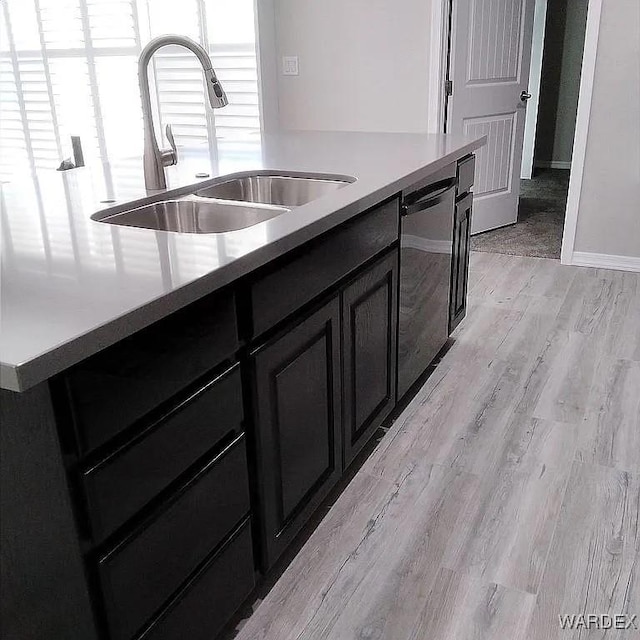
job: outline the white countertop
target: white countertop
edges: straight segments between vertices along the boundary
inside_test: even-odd
[[[105,199],[128,200],[146,197],[140,157],[62,172],[46,171],[3,185],[0,202],[2,221],[2,267],[0,285],[0,387],[21,392],[214,290],[221,287],[398,192],[437,169],[483,145],[485,139],[471,140],[455,136],[334,132],[284,132],[258,135],[244,143],[219,145],[218,158],[212,158],[208,148],[179,150],[180,164],[167,170],[169,190],[197,182],[195,174],[202,171],[213,177],[257,169],[343,174],[357,178],[356,182],[283,215],[242,230],[218,234],[183,234],[112,225],[90,220],[91,214],[114,204],[100,204]]]

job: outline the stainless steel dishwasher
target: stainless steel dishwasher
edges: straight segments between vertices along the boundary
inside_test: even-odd
[[[449,292],[450,288],[456,179],[456,167],[454,163],[403,193],[401,216],[400,280],[398,346],[398,398],[402,397],[427,368],[448,338]]]

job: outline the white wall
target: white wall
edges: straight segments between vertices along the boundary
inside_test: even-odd
[[[404,132],[424,132],[428,131],[429,101],[428,91],[430,67],[429,59],[432,0],[274,0],[276,53],[278,62],[278,107],[281,126],[292,129],[322,129]],[[282,55],[299,55],[300,76],[283,76],[280,69]]]
[[[636,0],[603,0],[582,186],[579,207],[574,251],[637,258],[635,262],[640,268],[640,2]]]
[[[548,6],[545,35],[543,63],[535,151],[535,163],[564,163],[568,165],[571,161],[580,81],[580,74],[586,24],[587,6],[586,0],[552,0]]]

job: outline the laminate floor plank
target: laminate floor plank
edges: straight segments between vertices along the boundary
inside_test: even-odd
[[[320,526],[315,530],[306,543],[304,549],[291,563],[263,601],[257,611],[243,627],[241,637],[256,639],[265,638],[294,638],[302,632],[324,600],[325,592],[336,579],[348,558],[355,553],[373,531],[390,506],[397,499],[398,487],[366,474],[358,474],[332,507]]]
[[[392,481],[403,472],[404,468],[418,460],[424,460],[430,463],[465,468],[464,453],[478,441],[489,443],[490,439],[486,432],[496,433],[501,427],[501,421],[509,411],[511,403],[509,395],[496,392],[496,380],[500,381],[503,375],[495,369],[504,369],[504,362],[497,361],[479,370],[470,367],[463,376],[449,373],[431,393],[420,398],[418,403],[412,403],[396,421],[397,426],[365,463],[363,468],[373,475]],[[472,384],[477,388],[471,394]]]
[[[617,273],[598,269],[584,268],[578,270],[565,298],[564,303],[558,315],[558,327],[588,335],[604,331],[611,319],[619,289]]]
[[[530,279],[528,286],[522,293],[529,295],[535,295],[547,298],[559,298],[564,299],[580,269],[565,266],[554,260],[541,259],[537,259],[537,270],[534,278]]]
[[[484,297],[492,293],[502,280],[507,277],[509,267],[512,263],[508,256],[501,254],[493,254],[487,253],[483,255],[479,252],[472,252],[470,256],[470,266],[469,283],[468,287],[470,296],[479,297]]]
[[[580,438],[576,458],[581,461],[613,467],[640,474],[640,362],[628,360],[616,360],[605,358],[599,362],[592,387],[590,391],[588,406],[584,420],[580,427]]]
[[[366,527],[348,544],[349,552],[345,557],[340,549],[338,561],[330,559],[331,571],[322,570],[319,577],[306,574],[315,588],[315,594],[290,592],[283,599],[277,585],[242,629],[239,638],[253,638],[306,639],[356,637],[379,638],[406,637],[423,604],[434,579],[451,530],[455,528],[459,510],[468,499],[478,479],[457,470],[416,463],[403,477],[385,502],[372,512]],[[305,582],[290,567],[279,582],[294,579]],[[276,631],[271,620],[275,607],[287,623],[279,622]],[[329,547],[321,551],[327,556],[335,551]],[[315,548],[316,543],[310,540],[305,548]]]
[[[627,472],[597,465],[574,462],[559,520],[529,626],[527,637],[533,640],[574,640],[586,638],[602,638],[637,639],[640,632],[636,629],[623,630],[581,629],[568,630],[561,627],[559,615],[636,615],[640,610],[638,583],[640,579],[640,487],[637,477]]]
[[[460,574],[443,568],[439,573],[411,636],[411,640],[527,640],[526,630],[535,602],[535,596],[506,588],[498,584],[485,582],[477,577]]]
[[[546,266],[549,261],[537,258],[525,258],[521,260],[508,262],[505,276],[497,281],[496,285],[489,295],[496,304],[507,304],[515,300],[522,295],[543,295],[548,286],[542,274],[548,275]]]
[[[543,388],[532,414],[536,417],[559,421],[576,423],[581,421],[587,409],[587,402],[600,352],[600,343],[576,332],[568,332],[566,340],[550,368]]]
[[[437,576],[441,558],[449,541],[450,534],[457,526],[459,511],[470,498],[478,479],[457,470],[419,463],[409,470],[399,485],[397,499],[376,523],[376,527],[344,564],[339,575],[326,592],[322,605],[299,638],[303,640],[334,638],[366,638],[370,640],[408,637]]]
[[[557,378],[566,379],[563,359],[571,346],[571,336],[569,332],[555,328],[555,316],[536,313],[528,313],[496,352],[495,357],[507,364],[505,378],[501,383],[505,389],[505,393],[509,394],[514,411],[525,416],[532,416],[539,406],[546,387],[547,393],[551,398],[547,402],[552,402],[554,388],[548,386],[549,379],[554,371]],[[544,415],[538,417],[563,420],[561,415],[549,411]],[[571,378],[565,381],[569,389]]]
[[[539,587],[563,498],[576,441],[576,429],[574,425],[527,419],[516,413],[503,431],[501,440],[494,442],[499,454],[492,457],[492,466],[475,470],[482,479],[472,500],[465,504],[459,528],[453,534],[442,564],[458,573],[469,573],[504,586],[535,594]]]
[[[458,454],[457,449],[466,445],[461,439],[467,432],[472,436],[480,431],[480,423],[489,425],[489,416],[507,412],[511,401],[510,393],[496,394],[496,383],[502,379],[506,366],[504,362],[493,359],[493,355],[521,317],[520,313],[486,307],[476,307],[471,311],[469,328],[476,325],[494,329],[484,341],[481,334],[460,332],[454,349],[447,354],[420,391],[396,421],[383,441],[365,463],[364,469],[371,474],[393,481],[403,470],[406,465],[418,459],[450,466]],[[484,416],[477,417],[478,407],[482,408]],[[483,438],[481,442],[489,442],[489,438]]]
[[[640,361],[640,286],[639,279],[636,274],[625,272],[614,272],[613,279],[616,289],[614,295],[608,324],[601,331],[601,342],[605,353],[618,358]]]
[[[471,305],[468,311],[468,322],[463,322],[455,332],[456,350],[449,358],[464,354],[456,353],[464,346],[475,350],[474,357],[478,357],[482,353],[491,357],[518,323],[522,320],[524,313],[517,310],[492,306],[482,302]]]
[[[562,266],[554,260],[472,252],[467,317],[454,333],[452,346],[418,392],[401,413],[308,541],[238,634],[238,640],[528,640],[640,639],[639,630],[561,630],[558,614],[640,614],[640,274]]]

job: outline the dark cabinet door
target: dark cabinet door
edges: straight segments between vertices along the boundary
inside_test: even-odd
[[[288,545],[340,476],[342,469],[342,457],[340,383],[340,316],[339,299],[335,298],[286,333],[253,353],[255,406],[258,470],[258,487],[261,499],[263,568],[269,568]]]
[[[453,240],[452,271],[451,279],[450,298],[449,333],[454,330],[466,315],[470,246],[470,235],[473,195],[469,193],[456,203]]]
[[[343,295],[343,310],[344,454],[345,466],[349,464],[394,406],[396,397],[398,295],[398,253],[394,250],[347,287]]]

